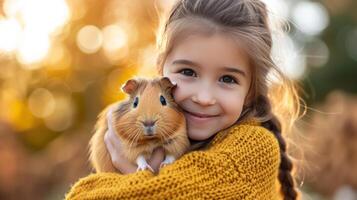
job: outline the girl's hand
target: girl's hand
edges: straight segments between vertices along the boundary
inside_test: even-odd
[[[137,165],[132,163],[127,159],[121,155],[121,143],[119,139],[115,134],[113,131],[107,131],[104,137],[104,141],[111,158],[113,164],[115,168],[119,170],[122,174],[126,174],[135,173],[137,170]],[[159,171],[160,165],[161,163],[164,159],[164,149],[162,148],[156,148],[153,152],[151,158],[147,161],[148,163],[156,173]]]

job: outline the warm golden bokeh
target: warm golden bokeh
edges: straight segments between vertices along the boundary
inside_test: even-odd
[[[78,118],[89,117],[76,111],[78,101],[86,102],[93,98],[84,94],[95,95],[98,99],[94,108],[98,109],[107,104],[124,97],[119,92],[119,87],[125,80],[138,73],[151,76],[155,75],[155,55],[154,38],[155,16],[147,16],[143,9],[155,11],[154,5],[147,3],[150,7],[127,1],[108,1],[108,4],[101,4],[94,1],[90,4],[78,1],[52,0],[54,1],[38,0],[23,1],[19,0],[7,0],[2,3],[3,13],[0,17],[0,52],[3,70],[0,75],[5,84],[1,84],[2,97],[0,103],[2,108],[1,118],[19,131],[34,130],[43,126],[55,132],[61,132],[71,128]],[[27,111],[33,123],[21,121],[20,111]],[[131,17],[128,13],[136,13],[135,17]],[[132,19],[136,23],[129,23]],[[98,91],[96,95],[93,90]]]
[[[0,166],[0,199],[61,199],[71,183],[91,170],[87,161],[87,145],[98,114],[108,104],[126,97],[119,89],[127,79],[136,75],[155,76],[155,30],[157,26],[156,11],[161,12],[165,2],[158,2],[158,8],[150,1],[109,0],[104,3],[100,1],[68,0],[5,0],[0,2],[0,73],[0,158],[3,162]],[[25,186],[27,178],[32,180],[31,186]]]
[[[0,0],[0,199],[63,199],[63,195],[78,178],[87,175],[91,169],[89,165],[87,147],[97,116],[102,109],[109,104],[125,98],[119,87],[132,76],[156,77],[156,37],[160,16],[167,13],[176,0],[108,0],[104,1],[88,0]],[[309,138],[311,134],[318,147],[311,151],[324,151],[324,144],[316,142],[316,138],[322,141],[330,141],[337,134],[352,138],[357,136],[352,117],[345,119],[335,115],[327,119],[329,124],[324,124],[324,115],[315,115],[312,107],[325,101],[325,96],[337,89],[356,94],[357,28],[356,2],[352,0],[295,1],[291,0],[264,0],[268,5],[273,17],[288,17],[292,29],[290,34],[274,35],[274,43],[273,54],[275,62],[294,80],[303,81],[309,93],[306,97],[309,107],[307,116],[302,121],[302,137]],[[308,185],[303,187],[311,199],[324,199],[324,195],[331,199],[349,199],[340,197],[338,191],[346,188],[357,191],[355,181],[348,182],[341,178],[334,184],[312,182],[306,177]],[[355,105],[356,99],[340,93],[336,93],[338,98],[323,104],[329,113],[335,112],[338,106],[353,105],[351,109],[344,107],[344,112],[351,112],[354,120],[357,112]],[[312,156],[307,156],[312,165],[322,165],[326,172],[338,172],[339,165],[333,163],[331,156],[324,156],[325,160]],[[325,130],[333,130],[335,120],[342,124],[346,123],[341,129],[341,133],[329,133],[326,140]],[[347,156],[344,162],[349,159],[355,161],[357,156],[341,150],[342,153],[332,154]],[[275,101],[281,101],[281,106],[288,107],[292,104],[283,96]],[[330,149],[343,149],[345,139],[340,142]],[[322,172],[310,170],[317,176],[323,176]],[[334,180],[334,174],[321,180]],[[345,164],[346,169],[350,169],[352,165]],[[294,141],[297,147],[301,146],[298,141]],[[313,127],[315,122],[319,128]]]

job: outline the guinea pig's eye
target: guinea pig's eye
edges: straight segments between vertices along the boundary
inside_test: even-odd
[[[165,99],[161,94],[160,97],[160,101],[162,105],[166,105],[167,104]]]
[[[137,98],[139,97],[135,97],[133,104],[133,107],[136,108],[138,104],[139,99]]]

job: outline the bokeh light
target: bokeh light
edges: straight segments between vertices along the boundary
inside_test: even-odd
[[[23,1],[23,5],[21,11],[21,18],[25,24],[28,28],[43,32],[44,33],[52,33],[56,31],[56,29],[60,27],[65,24],[70,17],[69,8],[64,0],[50,0],[52,1],[44,0],[27,0]]]
[[[0,51],[10,52],[16,50],[19,44],[19,40],[21,37],[21,27],[18,21],[14,19],[6,19],[4,20],[0,20]]]
[[[38,88],[32,92],[28,100],[28,104],[29,108],[31,111],[36,117],[45,118],[52,114],[56,105],[55,106],[55,101],[54,97],[51,92],[46,89],[42,88]]]
[[[318,38],[312,38],[306,45],[305,50],[306,58],[309,66],[317,67],[321,67],[326,65],[329,59],[330,55],[330,51],[328,47],[325,42]]]
[[[95,26],[91,25],[87,25],[80,29],[77,36],[77,44],[81,51],[85,53],[90,54],[97,52],[101,47],[102,46],[103,38],[101,30]]]
[[[52,45],[57,47],[55,48],[51,48],[49,52],[49,55],[51,55],[47,57],[46,64],[50,66],[48,67],[53,70],[69,70],[69,67],[70,69],[72,63],[72,59],[73,59],[68,49],[61,43],[55,43]]]
[[[21,0],[6,0],[4,3],[4,12],[9,18],[0,22],[0,50],[9,51],[19,50],[16,53],[20,63],[24,64],[26,69],[37,69],[41,65],[31,65],[41,61],[45,58],[51,46],[51,37],[55,34],[59,34],[62,27],[67,23],[70,18],[69,8],[65,0],[53,0],[49,1],[43,0],[29,0],[25,1]]]
[[[329,24],[329,16],[327,11],[325,7],[320,3],[316,2],[305,1],[301,1],[297,3],[292,12],[292,18],[298,29],[304,33],[308,35],[317,35],[321,33]]]
[[[37,29],[31,30],[33,29],[25,29],[23,33],[24,33],[24,36],[19,47],[18,53],[17,56],[18,60],[22,63],[26,65],[23,66],[28,69],[36,69],[40,66],[38,65],[28,65],[30,64],[38,62],[43,60],[46,56],[49,50],[50,46],[50,40],[47,34],[46,34],[42,32],[37,32]]]
[[[304,74],[306,67],[305,57],[303,56],[302,55],[302,50],[298,49],[295,43],[290,37],[290,36],[285,34],[282,34],[278,35],[274,35],[273,39],[273,43],[272,56],[274,61],[281,69],[286,75],[293,79],[297,79],[301,78]]]
[[[75,108],[72,101],[70,97],[65,95],[55,94],[55,106],[54,110],[50,116],[46,117],[44,121],[46,125],[50,130],[58,132],[63,131],[69,128],[73,123],[73,122],[75,115]]]
[[[332,199],[339,200],[353,200],[357,199],[357,191],[356,193],[352,187],[348,185],[345,185],[343,186],[338,190],[334,196],[334,198]]]
[[[22,0],[4,0],[3,6],[3,10],[7,17],[16,17],[21,10],[24,6],[24,1]]]
[[[103,48],[105,56],[108,58],[109,62],[113,63],[114,64],[127,56],[128,52],[128,36],[127,34],[121,26],[117,24],[113,24],[107,26],[103,28],[102,33],[103,31]]]
[[[105,27],[104,28],[102,32],[103,32],[103,49],[108,52],[115,51],[125,46],[127,42],[127,36],[123,29],[118,25],[110,25]]]

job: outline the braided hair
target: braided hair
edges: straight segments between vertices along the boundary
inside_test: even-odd
[[[293,164],[287,153],[287,146],[285,140],[282,135],[281,132],[281,125],[277,117],[272,114],[270,114],[271,118],[268,120],[262,123],[262,126],[266,128],[272,132],[278,141],[280,149],[280,156],[281,160],[279,169],[279,173],[278,177],[281,184],[281,190],[284,195],[284,200],[292,200],[297,199],[298,193],[296,189],[295,188],[295,182],[293,177],[291,173],[293,168]],[[269,102],[267,98],[262,97],[259,101],[265,101],[265,103],[262,102],[262,105],[266,105],[265,109],[267,113],[271,113],[271,110]]]

